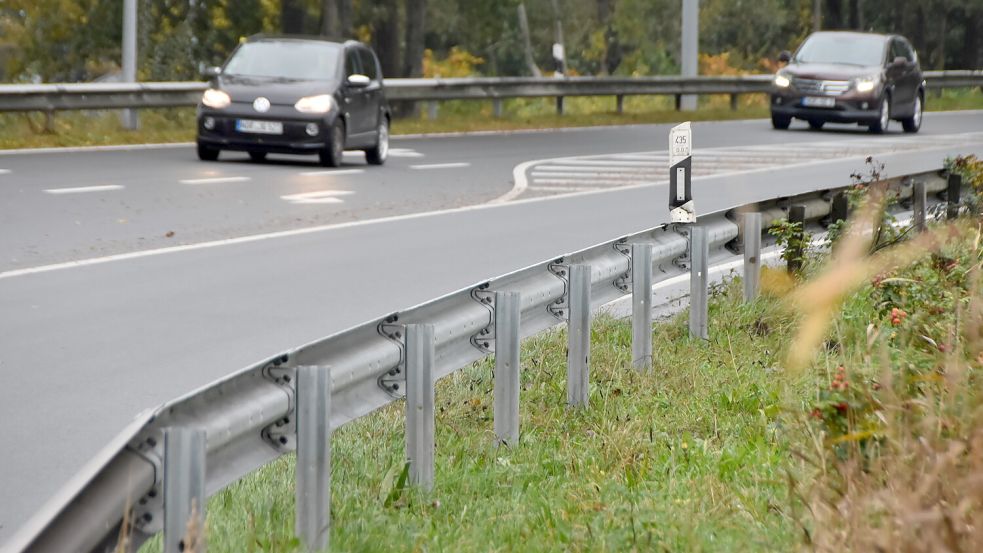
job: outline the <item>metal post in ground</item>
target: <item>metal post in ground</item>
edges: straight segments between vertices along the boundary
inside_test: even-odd
[[[568,404],[573,407],[587,407],[589,402],[589,380],[591,304],[591,265],[570,265],[569,288],[568,354],[567,382]]]
[[[682,0],[681,53],[682,77],[697,77],[698,70],[699,0]],[[679,106],[682,111],[695,111],[697,107],[697,96],[692,94],[682,95]]]
[[[501,118],[503,115],[503,100],[500,98],[494,98],[493,101],[493,116],[496,118]]]
[[[520,336],[521,294],[517,292],[495,292],[495,363],[494,386],[494,429],[498,442],[510,446],[518,445],[520,425],[519,414],[520,376]]]
[[[433,367],[435,359],[434,326],[429,324],[413,324],[406,327],[405,349],[407,386],[406,401],[406,453],[410,468],[409,475],[410,483],[428,491],[432,489],[434,480],[435,420]]]
[[[962,184],[962,176],[951,172],[948,176],[946,198],[947,196],[947,203],[946,218],[950,220],[957,218],[959,213],[960,191]]]
[[[830,215],[831,222],[846,221],[849,214],[849,204],[847,196],[844,192],[837,192],[832,199]]]
[[[730,107],[731,111],[737,111],[739,106],[739,94],[733,93],[730,96]]]
[[[653,252],[651,244],[644,243],[632,244],[631,253],[632,271],[632,362],[634,367],[639,370],[649,370],[652,365],[652,282],[653,278],[652,265]]]
[[[556,96],[556,115],[560,116],[564,115],[564,96]]]
[[[913,193],[913,200],[912,204],[913,210],[913,227],[919,232],[926,230],[927,200],[927,193],[925,181],[916,180],[913,184],[912,195]]]
[[[616,111],[619,115],[624,113],[624,105],[625,95],[616,95]]]
[[[430,101],[427,105],[428,105],[428,119],[432,121],[437,120],[439,111],[439,106],[438,102],[434,101]]]
[[[206,462],[206,432],[197,428],[173,427],[164,431],[164,533],[164,553],[180,553],[187,550],[201,551],[204,541]]]
[[[803,244],[805,221],[805,205],[792,205],[789,210],[789,214],[788,219],[790,223],[798,223],[798,228],[790,238],[790,243],[787,247],[790,249],[787,261],[787,270],[791,273],[797,273],[802,267],[802,263],[804,255]]]
[[[760,254],[761,256],[762,221],[761,212],[751,212],[743,214],[743,246],[744,264],[743,268],[744,298],[745,302],[750,302],[757,298],[759,289],[761,265]]]
[[[690,306],[689,329],[691,337],[708,340],[708,276],[709,254],[709,242],[706,228],[701,226],[695,226],[690,228],[691,236],[690,242],[691,276],[691,283]]]
[[[128,83],[136,83],[137,65],[137,0],[123,0],[122,66],[122,81]],[[124,109],[122,115],[122,122],[125,129],[136,130],[139,125],[139,121],[137,111],[133,109]]]
[[[330,533],[331,466],[331,439],[330,416],[331,381],[330,372],[327,367],[313,366],[302,366],[297,368],[296,389],[297,404],[296,409],[297,441],[295,486],[295,533],[309,552],[320,551],[327,547]]]

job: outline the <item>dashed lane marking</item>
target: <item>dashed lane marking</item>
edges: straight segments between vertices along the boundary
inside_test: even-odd
[[[124,189],[125,187],[121,185],[102,185],[104,186],[73,187],[50,189],[45,189],[44,192],[49,194],[58,195],[82,193],[98,192],[118,190]]]
[[[463,168],[470,167],[471,164],[467,162],[459,162],[455,163],[432,164],[416,165],[411,165],[409,169],[418,170],[431,170],[442,169]]]
[[[292,204],[335,204],[344,203],[344,200],[338,197],[354,194],[352,191],[340,190],[326,190],[324,191],[318,191],[294,194],[281,196],[282,199]]]
[[[219,177],[209,178],[191,179],[179,180],[181,184],[193,185],[204,184],[213,184],[230,183],[251,181],[250,177],[239,176],[237,177]]]
[[[322,176],[336,176],[362,174],[366,171],[363,169],[341,169],[339,170],[326,170],[303,172],[300,173],[301,176],[309,177]]]

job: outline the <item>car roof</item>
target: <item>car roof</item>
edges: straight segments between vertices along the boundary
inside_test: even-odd
[[[363,43],[355,40],[348,40],[341,42],[329,39],[325,37],[313,35],[299,35],[285,34],[281,35],[261,34],[256,34],[247,38],[245,42],[282,41],[295,41],[318,42],[329,44],[333,44],[348,47],[355,46],[369,47]]]
[[[824,36],[828,35],[841,36],[861,36],[879,38],[883,40],[887,40],[898,35],[889,35],[877,33],[869,33],[853,31],[817,31],[808,36]]]

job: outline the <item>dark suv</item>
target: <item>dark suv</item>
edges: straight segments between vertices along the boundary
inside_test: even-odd
[[[793,56],[787,52],[782,53],[778,60],[789,63],[774,78],[771,99],[771,116],[774,129],[787,129],[793,118],[806,120],[813,129],[821,129],[826,122],[853,123],[867,126],[871,132],[880,133],[886,131],[891,119],[900,121],[906,132],[915,133],[920,128],[924,106],[925,84],[916,54],[907,40],[901,36],[845,32],[818,32],[809,36]]]
[[[335,167],[341,164],[343,151],[347,149],[364,150],[367,163],[379,165],[385,162],[388,153],[390,112],[384,94],[382,73],[378,59],[369,47],[353,40],[342,44],[317,39],[286,37],[252,37],[237,48],[223,67],[210,69],[207,74],[212,80],[199,105],[197,117],[197,149],[200,160],[215,161],[221,150],[247,151],[253,160],[260,161],[269,153],[318,154],[323,165]]]

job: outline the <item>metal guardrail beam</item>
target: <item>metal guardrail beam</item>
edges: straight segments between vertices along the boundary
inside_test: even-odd
[[[772,77],[768,75],[748,75],[744,76],[707,76],[691,78],[674,76],[625,78],[613,77],[523,78],[386,79],[387,96],[392,100],[439,101],[460,99],[471,100],[496,100],[514,98],[584,96],[601,96],[713,94],[733,95],[767,93],[770,89]],[[198,82],[148,82],[144,83],[103,83],[0,85],[0,111],[40,111],[180,107],[196,106],[208,83]],[[927,88],[936,89],[983,86],[983,71],[943,71],[925,73]]]
[[[679,262],[688,252],[688,240],[671,226],[661,226],[614,240],[481,283],[396,314],[311,343],[258,364],[166,404],[132,425],[99,455],[98,461],[62,491],[12,538],[11,551],[60,551],[115,552],[123,523],[129,522],[131,551],[163,527],[164,431],[172,427],[195,427],[207,434],[205,493],[209,496],[255,469],[296,448],[297,366],[331,366],[331,425],[332,430],[402,398],[406,388],[407,355],[405,337],[407,325],[419,324],[434,325],[435,351],[432,374],[434,381],[491,354],[487,336],[495,324],[495,305],[483,299],[498,292],[520,292],[521,337],[528,337],[566,322],[565,312],[570,308],[568,269],[574,265],[590,265],[589,296],[593,311],[625,296],[632,269],[628,253],[634,244],[648,244],[652,247],[651,263],[658,283],[687,274]],[[740,235],[729,211],[700,216],[712,260],[732,257],[725,247]],[[792,198],[793,203],[806,206],[806,220],[817,221],[830,214],[832,193],[815,192]],[[785,217],[787,200],[758,203],[756,207],[768,227],[773,220]],[[932,174],[924,176],[930,192],[946,190],[948,184]],[[911,197],[911,183],[900,185],[900,198]],[[132,517],[123,516],[132,507]]]

